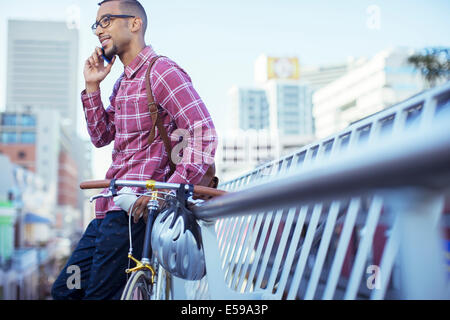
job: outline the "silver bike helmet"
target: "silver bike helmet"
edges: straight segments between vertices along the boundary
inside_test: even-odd
[[[186,280],[199,280],[203,278],[206,272],[204,256],[201,237],[200,228],[191,211],[186,208],[186,191],[183,186],[177,192],[177,199],[173,198],[166,200],[166,205],[156,218],[152,230],[151,242],[153,253],[164,269],[176,276]]]

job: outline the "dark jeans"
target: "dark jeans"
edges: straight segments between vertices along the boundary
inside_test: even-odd
[[[64,268],[53,285],[51,293],[54,300],[77,300],[81,299],[92,300],[119,300],[127,280],[127,275],[124,270],[128,268],[129,237],[128,232],[128,214],[124,211],[108,212],[104,220],[96,219],[90,223]],[[145,229],[145,224],[142,219],[136,224],[132,222],[133,256],[140,261],[142,253]],[[77,286],[75,268],[79,270],[80,286]],[[134,267],[133,261],[129,267]]]

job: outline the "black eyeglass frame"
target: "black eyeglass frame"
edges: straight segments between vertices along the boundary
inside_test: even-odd
[[[134,18],[137,16],[125,15],[118,15],[108,14],[101,17],[100,21],[96,21],[91,27],[93,33],[96,34],[96,29],[97,31],[98,26],[100,26],[104,29],[109,27],[111,23],[111,18]],[[106,18],[108,18],[107,22],[104,24],[101,22]]]

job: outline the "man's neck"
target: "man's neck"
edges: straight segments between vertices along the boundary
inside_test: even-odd
[[[140,41],[139,43],[130,46],[130,49],[123,53],[118,56],[125,67],[129,65],[138,55],[146,46],[145,42],[144,41]]]

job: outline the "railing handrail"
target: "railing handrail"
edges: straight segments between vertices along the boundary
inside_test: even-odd
[[[284,161],[287,159],[295,157],[295,155],[302,153],[315,146],[319,146],[329,141],[331,141],[351,133],[356,130],[372,125],[374,122],[396,115],[412,106],[428,103],[432,100],[437,99],[443,93],[447,93],[450,89],[450,80],[448,82],[440,86],[420,92],[404,100],[364,118],[351,123],[348,127],[332,135],[319,139],[300,149],[293,153],[282,156],[282,157],[260,165],[255,168],[252,172],[256,172],[263,169]],[[231,180],[223,184],[226,185],[231,183],[235,180]],[[251,173],[246,174],[250,175]]]
[[[437,227],[443,212],[445,196],[450,186],[450,81],[442,86],[429,90],[364,119],[325,139],[321,139],[301,148],[296,152],[266,164],[219,186],[233,193],[205,202],[194,208],[194,214],[205,221],[201,224],[208,278],[194,284],[188,291],[196,297],[221,298],[225,297],[244,298],[267,297],[278,299],[361,299],[405,298],[410,299],[438,299],[449,296],[442,249],[442,237]]]
[[[380,189],[416,185],[421,185],[433,188],[448,186],[450,181],[450,129],[447,123],[439,122],[423,130],[412,132],[405,132],[399,137],[388,140],[377,139],[373,143],[340,153],[337,157],[319,161],[306,168],[302,168],[258,185],[238,191],[210,201],[194,209],[194,213],[198,218],[207,220],[225,217],[275,209],[281,206],[297,205],[327,199],[332,199]]]

